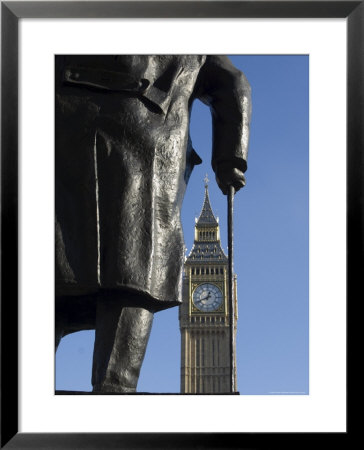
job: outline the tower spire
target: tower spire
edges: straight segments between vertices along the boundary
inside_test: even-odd
[[[206,173],[204,180],[203,180],[205,184],[205,189],[209,188],[208,187],[208,184],[210,180],[208,178],[208,174]]]
[[[218,222],[212,210],[212,208],[210,202],[208,188],[208,181],[209,183],[208,175],[206,174],[204,179],[205,193],[204,201],[202,209],[199,217],[197,221],[197,226],[215,226],[219,223]]]

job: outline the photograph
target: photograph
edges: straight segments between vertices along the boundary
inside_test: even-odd
[[[234,391],[243,394],[308,394],[308,269],[309,55],[56,55],[56,129],[55,134],[56,172],[56,309],[56,392],[130,392],[210,394],[230,392],[230,364],[234,372]],[[234,211],[234,358],[230,360],[230,333],[227,192],[219,188],[219,163],[238,170]],[[141,358],[127,356],[129,338]],[[140,315],[142,308],[146,311],[137,319],[122,319],[126,311]],[[158,109],[160,97],[167,114]],[[143,82],[150,88],[138,91]],[[96,314],[105,314],[105,323]],[[133,343],[140,339],[140,349]]]

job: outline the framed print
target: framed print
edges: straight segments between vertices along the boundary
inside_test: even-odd
[[[52,158],[44,162],[43,142],[52,142],[54,122],[34,113],[39,106],[51,118],[52,100],[47,103],[42,101],[53,96],[49,55],[86,51],[96,53],[113,52],[122,45],[133,54],[150,51],[144,36],[162,40],[166,29],[172,37],[167,44],[167,51],[183,52],[183,34],[202,37],[186,47],[188,52],[219,52],[231,47],[233,54],[243,53],[248,33],[255,42],[263,20],[266,33],[274,40],[278,23],[283,28],[287,46],[293,33],[300,33],[303,42],[314,42],[313,36],[319,29],[319,19],[330,21],[327,36],[333,39],[336,25],[341,40],[336,47],[338,64],[331,74],[340,82],[327,90],[330,104],[336,99],[338,121],[327,119],[315,102],[315,78],[325,58],[320,46],[320,60],[314,53],[310,62],[310,101],[315,108],[309,112],[321,126],[321,140],[316,140],[314,126],[310,131],[310,179],[319,181],[321,191],[317,198],[323,200],[329,216],[336,203],[341,207],[338,223],[339,232],[336,270],[345,271],[345,231],[347,238],[346,280],[343,273],[338,298],[333,298],[330,280],[337,272],[319,267],[325,259],[315,250],[318,245],[325,254],[325,247],[316,240],[310,241],[310,252],[318,257],[310,261],[310,292],[313,300],[311,314],[317,310],[316,297],[330,297],[334,310],[322,324],[331,338],[338,313],[345,315],[345,290],[347,286],[347,300],[358,293],[362,268],[362,217],[363,73],[363,2],[331,1],[258,2],[237,1],[225,2],[164,1],[108,2],[2,2],[2,84],[1,167],[2,206],[1,364],[1,447],[8,448],[163,448],[250,448],[264,445],[265,440],[292,447],[296,439],[308,442],[313,435],[316,441],[328,437],[323,433],[334,433],[344,446],[349,436],[345,424],[346,411],[345,372],[342,365],[345,354],[345,324],[341,322],[335,347],[340,363],[340,383],[336,386],[326,381],[340,410],[331,423],[329,417],[315,428],[310,417],[314,400],[319,394],[317,385],[313,383],[308,396],[282,396],[280,411],[273,409],[278,396],[240,396],[246,405],[231,402],[219,403],[211,395],[209,399],[185,396],[125,396],[121,397],[101,396],[56,396],[44,364],[51,356],[42,350],[52,348],[46,338],[54,325],[47,323],[40,333],[37,321],[53,312],[44,307],[42,296],[51,273],[40,269],[53,255],[34,248],[50,248],[48,232],[52,225]],[[208,21],[234,29],[234,44],[223,47],[209,47]],[[330,167],[321,176],[316,168],[318,141],[324,150],[320,165]],[[272,53],[264,36],[253,54]],[[219,426],[216,414],[224,406],[230,423]],[[262,415],[262,425],[239,425],[249,420],[249,407],[252,416]],[[291,45],[284,54],[307,54],[304,46]],[[39,104],[23,102],[33,88],[39,95]],[[327,343],[327,354],[315,356],[332,362],[332,343]],[[301,27],[300,19],[310,20],[307,36]],[[328,46],[327,58],[335,62],[335,48]],[[345,220],[345,188],[338,187],[338,179],[346,181],[346,225]],[[329,152],[335,138],[342,151]],[[316,221],[310,223],[311,238],[316,236]],[[33,252],[22,251],[34,237]],[[310,359],[310,370],[317,371],[317,359]],[[141,42],[135,43],[132,29],[139,31]],[[345,106],[347,111],[346,140],[347,151],[345,163]],[[347,54],[347,94],[345,94],[345,58]],[[320,325],[313,317],[312,330],[320,330]],[[100,429],[92,420],[92,416],[99,416]],[[24,217],[31,217],[35,217],[28,222],[24,233]],[[118,34],[119,19],[125,34]],[[332,248],[327,247],[326,259],[332,254]],[[270,414],[271,426],[263,424]],[[125,41],[129,29],[132,42]],[[33,378],[24,381],[24,372]],[[201,415],[200,420],[193,420],[194,414]],[[76,41],[71,39],[82,29]],[[113,39],[105,44],[105,35]],[[330,82],[330,70],[324,76]],[[23,187],[38,186],[35,191]],[[330,222],[325,222],[326,231],[330,228]],[[316,292],[315,282],[322,284]],[[242,19],[245,24],[239,35]],[[27,289],[30,278],[33,288]],[[44,401],[45,391],[50,399]],[[345,23],[347,28],[345,45]]]

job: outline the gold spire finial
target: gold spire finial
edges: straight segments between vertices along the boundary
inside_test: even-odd
[[[207,173],[206,174],[204,180],[203,180],[205,184],[205,188],[209,187],[208,186],[209,181]]]

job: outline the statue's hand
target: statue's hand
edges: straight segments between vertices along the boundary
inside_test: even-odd
[[[240,170],[236,168],[232,167],[232,165],[228,163],[221,163],[217,168],[215,174],[217,183],[224,195],[227,195],[229,186],[232,184],[236,191],[240,190],[241,188],[245,186],[245,180],[244,173]]]

